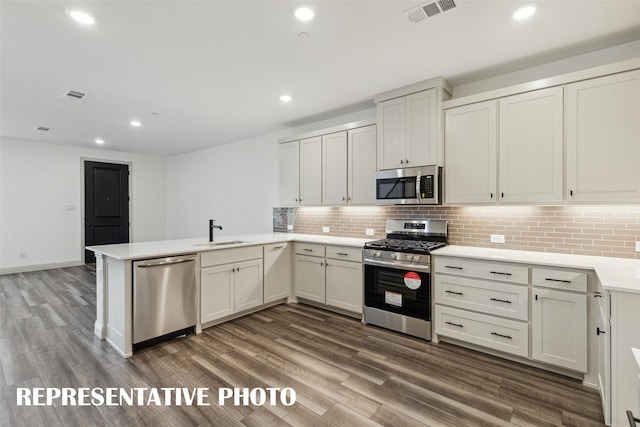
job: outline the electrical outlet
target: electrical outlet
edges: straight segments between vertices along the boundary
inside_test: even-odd
[[[375,234],[375,230],[371,228],[366,228],[365,230],[365,234],[368,236],[374,236]]]
[[[329,233],[330,231],[330,227],[326,226],[323,226],[322,229],[323,233]]]
[[[640,252],[640,242],[636,242],[636,252]]]
[[[19,254],[19,258],[21,259],[25,259],[26,257],[26,252],[20,252]]]
[[[504,244],[505,242],[505,237],[504,235],[496,234],[492,234],[491,233],[490,238],[491,243],[499,243]]]
[[[292,224],[288,224],[287,226],[287,230],[290,231],[292,231],[294,228]]]

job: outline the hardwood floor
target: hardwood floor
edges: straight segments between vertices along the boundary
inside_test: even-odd
[[[250,426],[507,426],[601,426],[603,418],[598,394],[575,380],[443,343],[437,345],[360,323],[356,320],[302,305],[281,305],[205,330],[202,334],[180,338],[139,351],[131,359],[122,359],[108,344],[92,335],[95,316],[95,271],[87,266],[0,276],[0,426],[87,426],[91,425]],[[87,407],[53,406],[16,406],[16,387],[126,387],[208,387],[211,406],[91,406]],[[294,406],[217,406],[218,389],[222,387],[292,387],[298,395]]]

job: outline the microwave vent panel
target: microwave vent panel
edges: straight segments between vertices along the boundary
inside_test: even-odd
[[[454,9],[459,6],[460,0],[436,0],[405,11],[402,13],[406,13],[409,21],[413,23],[417,23],[440,14]]]

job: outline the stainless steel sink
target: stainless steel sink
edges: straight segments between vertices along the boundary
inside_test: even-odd
[[[246,241],[232,240],[234,241],[230,241],[210,242],[200,243],[193,245],[196,246],[207,246],[212,247],[225,246],[238,244],[247,243]]]

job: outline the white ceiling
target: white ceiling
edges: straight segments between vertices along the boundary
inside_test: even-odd
[[[304,24],[293,17],[294,1],[0,1],[1,35],[1,136],[6,137],[95,148],[94,138],[104,138],[104,149],[169,156],[275,131],[340,112],[372,106],[372,95],[443,74],[454,85],[482,78],[499,69],[504,72],[640,38],[640,1],[538,1],[538,12],[529,22],[512,22],[508,13],[522,1],[461,0],[458,8],[414,25],[402,11],[425,2],[407,1],[309,1],[317,13],[313,21]],[[68,19],[65,8],[81,8],[95,16],[96,25],[86,28]],[[83,102],[72,102],[61,97],[69,89],[89,93]],[[294,96],[291,103],[283,106],[278,97],[285,92]],[[136,130],[128,122],[137,117],[144,125]],[[34,130],[41,125],[53,127],[53,132],[44,133]],[[296,35],[304,30],[312,36],[304,41]]]

